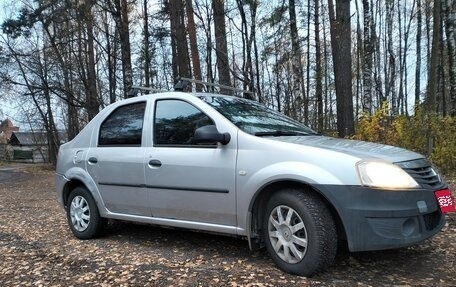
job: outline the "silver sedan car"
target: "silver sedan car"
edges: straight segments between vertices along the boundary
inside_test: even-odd
[[[346,242],[350,251],[380,250],[406,246],[417,243],[438,233],[444,224],[444,212],[454,210],[454,203],[446,184],[427,159],[417,153],[390,146],[318,135],[308,127],[258,103],[237,97],[203,93],[166,92],[140,96],[117,102],[105,108],[71,141],[60,147],[56,172],[56,186],[59,202],[66,211],[69,227],[77,238],[86,239],[97,236],[108,218],[233,235],[247,239],[251,249],[266,247],[276,265],[287,272],[304,276],[311,276],[329,266],[334,260],[339,242]]]

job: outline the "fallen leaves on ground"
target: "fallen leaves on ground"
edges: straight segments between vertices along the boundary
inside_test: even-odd
[[[9,180],[0,181],[0,286],[199,286],[248,286],[252,287],[275,286],[456,286],[456,214],[447,215],[447,223],[440,234],[418,245],[395,250],[356,253],[340,252],[334,265],[325,272],[311,278],[300,277],[284,273],[275,267],[265,250],[249,251],[247,242],[240,239],[182,230],[177,230],[120,222],[111,222],[102,237],[92,240],[79,240],[72,236],[67,225],[64,212],[57,203],[52,171],[44,169],[20,169],[8,175]]]

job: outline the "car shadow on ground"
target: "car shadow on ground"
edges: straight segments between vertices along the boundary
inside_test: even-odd
[[[431,274],[439,274],[439,280],[446,282],[453,280],[451,276],[452,272],[445,272],[445,265],[436,265],[435,261],[443,263],[448,260],[449,254],[442,249],[436,239],[432,239],[411,247],[388,250],[350,253],[345,245],[341,243],[334,264],[325,271],[316,275],[311,279],[334,283],[339,286],[355,281],[368,285],[377,284],[390,284],[407,283],[411,278],[431,283],[433,279]],[[207,258],[222,256],[223,260],[245,262],[257,265],[261,268],[270,268],[280,273],[268,255],[265,248],[253,251],[249,250],[247,241],[237,238],[179,229],[175,229],[118,221],[110,221],[101,239],[136,245],[139,248],[151,248],[162,250],[166,256],[174,253],[185,252],[187,257],[192,258],[203,255]],[[283,272],[283,276],[289,276]]]
[[[159,245],[162,249],[173,249],[187,247],[191,247],[195,253],[212,252],[210,251],[219,253],[223,252],[224,256],[243,257],[250,252],[247,241],[239,238],[215,234],[182,229],[163,227],[151,225],[134,223],[119,221],[110,221],[102,235],[102,238],[122,241],[124,240],[131,243],[142,245],[148,245],[152,242]],[[229,254],[223,251],[229,250]],[[268,258],[266,253],[262,252]]]

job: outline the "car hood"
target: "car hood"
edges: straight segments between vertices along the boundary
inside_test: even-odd
[[[281,137],[270,137],[269,139],[317,148],[320,148],[347,154],[364,159],[378,159],[393,162],[400,162],[423,158],[423,156],[417,153],[405,149],[392,146],[363,141],[343,139],[321,136],[285,136]]]

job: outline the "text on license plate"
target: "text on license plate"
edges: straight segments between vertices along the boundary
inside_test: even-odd
[[[456,210],[454,198],[453,198],[449,189],[447,189],[449,188],[441,190],[435,191],[435,196],[438,202],[440,209],[442,213],[455,212]]]

